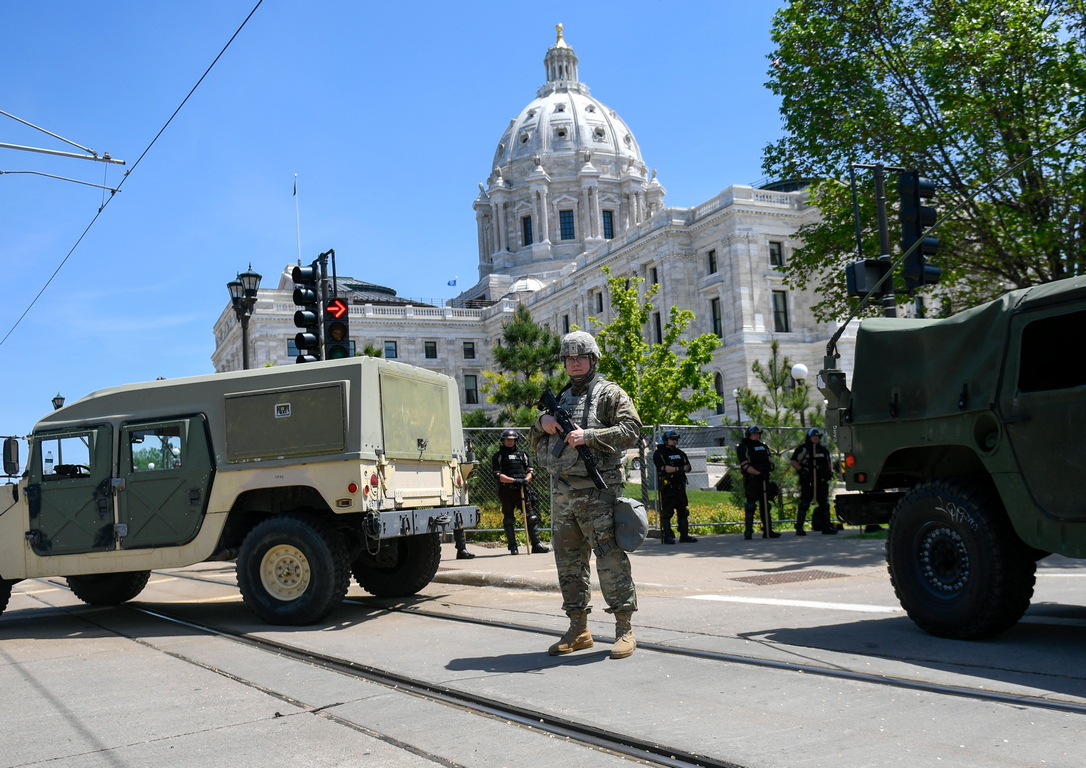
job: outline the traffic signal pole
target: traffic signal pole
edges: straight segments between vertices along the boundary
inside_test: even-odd
[[[890,263],[892,259],[890,252],[890,242],[886,209],[885,184],[885,167],[881,164],[875,164],[874,169],[874,176],[876,200],[877,225],[878,231],[880,259]],[[884,317],[896,317],[896,302],[892,284],[893,276],[889,278],[891,282],[890,289],[885,292],[882,301]]]

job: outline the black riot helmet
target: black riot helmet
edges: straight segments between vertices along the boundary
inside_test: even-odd
[[[512,429],[508,429],[503,431],[501,435],[502,440],[510,439],[517,440],[518,438],[518,433]]]
[[[679,439],[679,432],[674,429],[670,429],[665,431],[663,435],[664,440],[674,439],[677,440]]]

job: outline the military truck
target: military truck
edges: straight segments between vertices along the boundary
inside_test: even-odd
[[[1078,277],[1013,291],[990,303],[938,320],[875,318],[862,321],[857,331],[853,379],[850,388],[830,349],[817,385],[828,401],[828,427],[844,456],[847,493],[836,496],[837,517],[851,524],[889,524],[886,547],[889,574],[898,599],[914,623],[935,636],[968,639],[989,637],[1015,624],[1027,608],[1033,593],[1036,561],[1051,553],[1086,559],[1086,360],[1079,345],[1086,336],[1086,278]]]
[[[236,559],[238,584],[245,603],[266,623],[294,625],[314,623],[329,615],[345,596],[351,573],[362,588],[379,597],[415,594],[432,580],[440,561],[440,533],[477,525],[478,509],[468,504],[466,481],[474,465],[464,442],[455,381],[450,377],[392,361],[359,356],[346,360],[155,381],[97,391],[42,418],[30,434],[28,465],[17,482],[9,482],[0,498],[0,612],[7,606],[14,582],[30,578],[63,576],[75,595],[90,605],[115,605],[137,597],[153,570]],[[4,471],[11,478],[19,473],[19,440],[4,440]]]

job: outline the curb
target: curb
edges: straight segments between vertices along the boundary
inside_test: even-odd
[[[470,586],[497,587],[512,589],[524,589],[545,592],[560,592],[557,581],[476,571],[457,570],[439,571],[432,580],[433,582],[455,584]]]

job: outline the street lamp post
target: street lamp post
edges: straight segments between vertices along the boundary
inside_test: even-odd
[[[65,398],[59,393],[52,399],[52,403],[54,410],[58,410],[63,406],[65,402]]]
[[[803,384],[808,373],[808,368],[803,363],[797,363],[792,366],[790,373],[793,379]],[[805,411],[808,404],[806,396],[800,408],[799,413],[802,427],[806,430],[805,419]]]
[[[226,283],[230,294],[233,308],[242,328],[242,353],[243,369],[249,369],[249,355],[248,324],[256,303],[259,284],[262,276],[253,271],[250,263],[248,270],[237,275],[236,279]]]
[[[736,408],[737,419],[737,423],[741,421],[739,401],[739,389],[735,388],[732,393]]]

